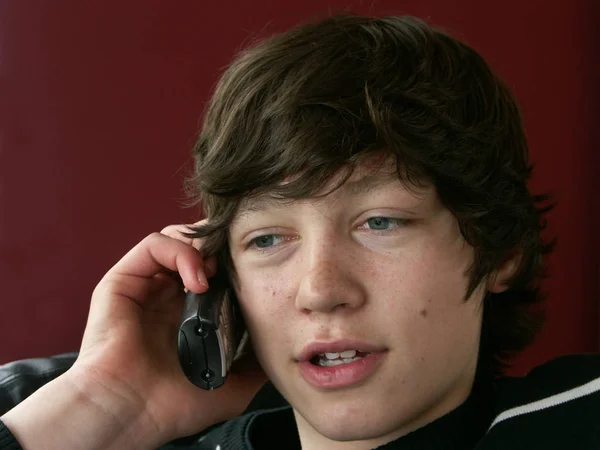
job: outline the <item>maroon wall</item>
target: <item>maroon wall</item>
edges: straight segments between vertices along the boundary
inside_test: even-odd
[[[533,348],[518,363],[516,372],[564,352],[598,351],[599,241],[594,230],[598,228],[598,161],[597,142],[599,37],[592,27],[598,23],[598,2],[579,0],[482,2],[478,0],[344,1],[307,0],[300,2],[226,0],[219,2],[186,1],[42,0],[17,1],[0,0],[0,284],[2,288],[0,323],[0,362],[78,349],[91,291],[104,272],[144,235],[167,224],[191,220],[198,211],[182,210],[181,180],[189,165],[189,154],[203,106],[222,67],[249,35],[273,32],[316,14],[350,8],[356,12],[416,14],[448,29],[480,51],[516,91],[522,103],[537,173],[533,186],[555,191],[561,204],[551,215],[551,232],[559,235],[559,247],[550,260],[551,277],[544,286],[549,293],[548,327]]]

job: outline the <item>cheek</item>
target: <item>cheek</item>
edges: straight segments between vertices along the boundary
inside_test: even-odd
[[[456,245],[446,246],[434,240],[430,243],[424,243],[409,254],[405,254],[382,267],[377,275],[372,277],[371,292],[376,292],[380,302],[385,302],[385,307],[377,311],[379,323],[386,323],[386,327],[392,334],[400,334],[403,341],[409,343],[409,347],[417,349],[446,346],[445,342],[452,341],[456,335],[466,334],[471,335],[477,330],[479,318],[476,297],[465,302],[465,295],[468,283],[466,272],[471,262],[472,254],[469,248],[458,241]]]
[[[250,277],[238,276],[240,289],[238,295],[240,304],[249,334],[260,361],[264,363],[266,354],[273,353],[278,348],[287,344],[288,337],[285,332],[289,327],[286,311],[290,311],[286,306],[293,298],[286,288],[286,285],[276,278]]]
[[[468,278],[465,273],[468,267],[468,261],[464,258],[448,257],[430,249],[422,249],[413,256],[405,254],[376,273],[371,273],[367,279],[372,280],[372,292],[379,292],[378,296],[393,303],[397,307],[399,303],[403,309],[417,314],[424,319],[428,318],[438,310],[455,309],[462,303],[468,284]]]
[[[449,235],[425,245],[421,252],[422,258],[416,265],[418,269],[418,279],[413,282],[422,288],[429,301],[434,299],[442,305],[447,304],[452,307],[456,306],[461,303],[465,296],[469,280],[467,272],[473,260],[473,250],[458,236]]]

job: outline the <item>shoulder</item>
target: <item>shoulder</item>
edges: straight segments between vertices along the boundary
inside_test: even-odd
[[[569,398],[575,395],[586,394],[599,383],[600,371],[600,355],[594,354],[584,354],[580,355],[570,355],[562,356],[541,365],[533,369],[524,377],[513,378],[507,377],[497,381],[498,395],[498,408],[506,409],[526,403],[542,400],[549,397],[570,392]]]
[[[562,448],[582,449],[600,448],[600,370],[600,355],[590,355],[563,356],[537,367],[524,377],[499,379],[497,383],[496,415],[482,443],[491,444],[480,448]]]
[[[281,444],[281,448],[295,448],[294,439],[296,433],[291,406],[284,406],[275,408],[253,411],[213,427],[195,436],[179,439],[163,446],[159,450],[212,450],[216,449],[239,450],[249,450],[256,447],[261,448],[270,448],[274,441]]]
[[[195,435],[190,436],[177,439],[160,447],[159,450],[212,450],[216,449],[247,450],[245,439],[246,431],[256,413],[249,413],[244,415],[216,425]]]
[[[278,448],[294,449],[299,447],[297,440],[297,430],[291,406],[287,405],[274,408],[254,411],[228,422],[218,429],[209,437],[223,449],[229,449],[244,450],[254,448],[272,448],[273,444],[277,442]]]

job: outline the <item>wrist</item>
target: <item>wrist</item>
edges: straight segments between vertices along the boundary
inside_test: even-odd
[[[148,410],[148,398],[140,393],[135,387],[142,383],[138,377],[131,377],[137,381],[129,386],[120,379],[114,380],[108,375],[80,366],[76,363],[65,375],[66,381],[74,387],[83,403],[95,411],[94,415],[101,417],[104,424],[104,429],[114,433],[114,443],[108,448],[115,449],[127,448],[154,449],[158,447],[168,440],[170,436],[166,427],[153,417]]]
[[[134,394],[116,390],[109,385],[96,378],[69,371],[41,388],[3,416],[2,420],[15,436],[25,450],[41,448],[50,449],[76,448],[81,449],[104,449],[155,448],[163,444],[160,440],[161,431],[145,412],[142,402],[134,398]]]

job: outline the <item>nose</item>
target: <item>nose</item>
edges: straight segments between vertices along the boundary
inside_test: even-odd
[[[307,313],[316,312],[327,313],[339,309],[358,309],[365,303],[366,293],[357,265],[349,251],[345,251],[341,245],[332,244],[331,239],[329,242],[306,245],[304,251],[305,262],[296,297],[296,308]]]

